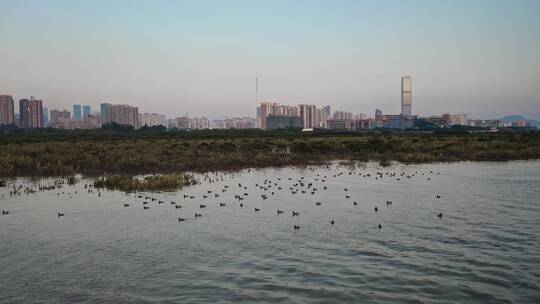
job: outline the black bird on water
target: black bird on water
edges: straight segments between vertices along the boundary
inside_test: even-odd
[[[353,203],[354,206],[357,206],[357,202],[355,200]]]
[[[436,196],[437,198],[441,198],[441,197],[438,193]]]
[[[283,213],[283,211],[281,210],[277,210],[277,213],[278,215]]]
[[[316,202],[316,206],[321,206],[321,202]]]
[[[381,224],[378,224],[378,228],[379,230],[383,228],[382,227]]]
[[[179,218],[181,217],[178,218],[179,222],[182,222],[186,220],[185,218]]]
[[[62,217],[66,214],[60,212],[58,213],[58,217]]]
[[[175,205],[175,209],[181,209],[182,208],[181,205]]]
[[[143,210],[146,210],[150,208],[147,206],[143,206]]]
[[[441,214],[440,212],[437,216],[442,219],[443,215],[442,211]]]
[[[259,212],[261,210],[259,208],[255,208],[255,212]]]
[[[9,215],[9,211],[2,210],[2,215]]]
[[[240,203],[240,207],[243,207],[243,205],[244,204]]]
[[[299,212],[292,211],[292,215],[295,216],[299,216]]]
[[[378,208],[376,205],[374,208],[375,213],[376,212],[378,212]]]
[[[295,230],[299,230],[300,228],[300,226],[296,225],[294,225],[293,228]]]
[[[126,203],[124,203],[124,207],[129,207],[130,205]]]
[[[332,226],[335,224],[334,220],[331,220],[330,222]]]
[[[195,213],[195,218],[200,217],[202,217],[202,214],[198,213]]]
[[[207,207],[205,206],[207,205],[201,204],[200,205],[200,209]]]
[[[223,203],[218,204],[221,206],[219,207],[222,207],[227,206],[225,205],[227,204]]]

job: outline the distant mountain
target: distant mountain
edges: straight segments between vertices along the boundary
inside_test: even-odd
[[[506,116],[499,119],[500,120],[504,122],[511,122],[511,123],[515,122],[519,120],[524,120],[528,121],[531,126],[535,126],[540,128],[540,121],[531,119],[527,119],[524,117],[520,115],[508,115],[510,116]]]

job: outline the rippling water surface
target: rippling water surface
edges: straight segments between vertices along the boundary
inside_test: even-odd
[[[11,213],[0,217],[0,303],[151,303],[266,302],[326,303],[337,302],[362,303],[540,303],[540,161],[529,162],[433,164],[408,166],[400,165],[383,168],[371,163],[355,169],[345,166],[253,170],[234,174],[212,174],[213,183],[199,176],[202,184],[175,192],[141,193],[153,197],[156,201],[115,191],[89,192],[83,187],[89,180],[57,190],[10,196],[13,185],[53,184],[53,179],[32,182],[19,179],[0,189],[0,208]],[[149,209],[143,210],[143,201],[148,201]],[[183,208],[175,210],[171,200]],[[200,212],[202,217],[195,219],[194,212]],[[298,211],[300,216],[292,217],[292,211]],[[58,217],[57,212],[65,212],[65,217]],[[245,198],[241,201],[235,198],[235,194]],[[290,187],[299,191],[292,195]],[[196,198],[184,198],[185,193]]]

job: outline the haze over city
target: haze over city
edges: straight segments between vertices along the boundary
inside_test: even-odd
[[[371,2],[349,1],[233,1],[161,2],[139,1],[93,1],[84,3],[71,1],[1,1],[0,35],[2,43],[0,50],[0,93],[13,95],[16,100],[36,96],[46,102],[49,108],[71,109],[73,104],[88,104],[95,108],[102,102],[134,104],[142,112],[160,112],[173,116],[187,113],[212,117],[256,116],[255,77],[259,78],[260,99],[289,104],[331,104],[333,109],[372,114],[377,107],[388,113],[400,113],[400,76],[411,75],[414,79],[414,101],[413,114],[424,115],[435,113],[468,113],[471,118],[494,118],[514,114],[540,119],[540,88],[537,83],[540,78],[540,1],[480,1],[383,1]]]

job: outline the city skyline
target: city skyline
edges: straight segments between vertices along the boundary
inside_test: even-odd
[[[540,118],[540,89],[536,84],[540,72],[540,42],[539,1],[506,2],[502,1],[406,2],[383,1],[373,2],[340,1],[332,4],[320,1],[271,2],[163,2],[159,5],[145,1],[135,3],[94,1],[83,4],[65,1],[45,2],[0,1],[5,16],[0,22],[0,34],[6,47],[0,48],[0,63],[2,67],[0,93],[13,95],[17,99],[33,95],[47,102],[50,108],[71,109],[73,104],[89,104],[95,109],[101,102],[138,104],[140,112],[159,112],[179,116],[186,112],[193,115],[224,116],[253,116],[256,102],[254,79],[258,76],[260,100],[275,100],[285,104],[328,104],[357,113],[372,113],[377,107],[388,113],[400,113],[398,76],[411,75],[415,80],[413,114],[424,115],[446,111],[453,113],[465,112],[475,117],[488,118],[519,114],[535,119]],[[400,17],[404,14],[410,17],[405,25]],[[33,22],[18,22],[32,16]]]

